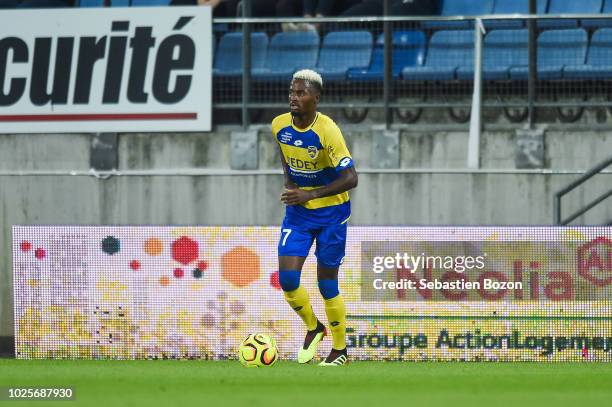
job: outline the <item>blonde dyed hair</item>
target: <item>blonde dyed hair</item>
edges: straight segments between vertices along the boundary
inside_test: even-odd
[[[298,71],[293,74],[293,79],[303,80],[312,83],[317,84],[321,90],[323,86],[323,81],[319,73],[313,70],[308,69],[304,69]]]

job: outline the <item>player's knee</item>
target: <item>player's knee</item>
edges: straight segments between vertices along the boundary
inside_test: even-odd
[[[281,270],[279,273],[279,282],[281,287],[283,291],[294,291],[299,287],[300,283],[300,272],[293,270]]]
[[[339,288],[337,279],[324,279],[318,281],[319,290],[324,299],[328,300],[334,298],[339,295]]]

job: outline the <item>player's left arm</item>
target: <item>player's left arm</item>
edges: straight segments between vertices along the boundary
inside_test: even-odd
[[[296,205],[301,204],[313,199],[336,195],[347,191],[356,187],[358,183],[358,177],[353,164],[352,158],[347,148],[343,137],[338,127],[332,123],[327,130],[328,132],[324,147],[329,158],[338,173],[338,177],[334,181],[327,185],[315,189],[309,190],[296,189],[294,190],[286,190],[281,196],[281,201],[288,205]]]

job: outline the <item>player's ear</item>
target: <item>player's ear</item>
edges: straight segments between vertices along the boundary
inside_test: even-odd
[[[314,97],[315,104],[318,104],[320,100],[320,92],[315,92]]]

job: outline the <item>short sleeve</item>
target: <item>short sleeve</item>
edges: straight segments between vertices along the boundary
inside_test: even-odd
[[[338,126],[335,123],[331,122],[325,127],[324,147],[333,167],[338,171],[353,167],[353,161],[350,153],[346,145],[345,140]]]
[[[280,121],[278,117],[277,117],[272,121],[271,126],[271,128],[272,134],[277,141],[277,135],[280,129],[280,125],[279,123]]]

